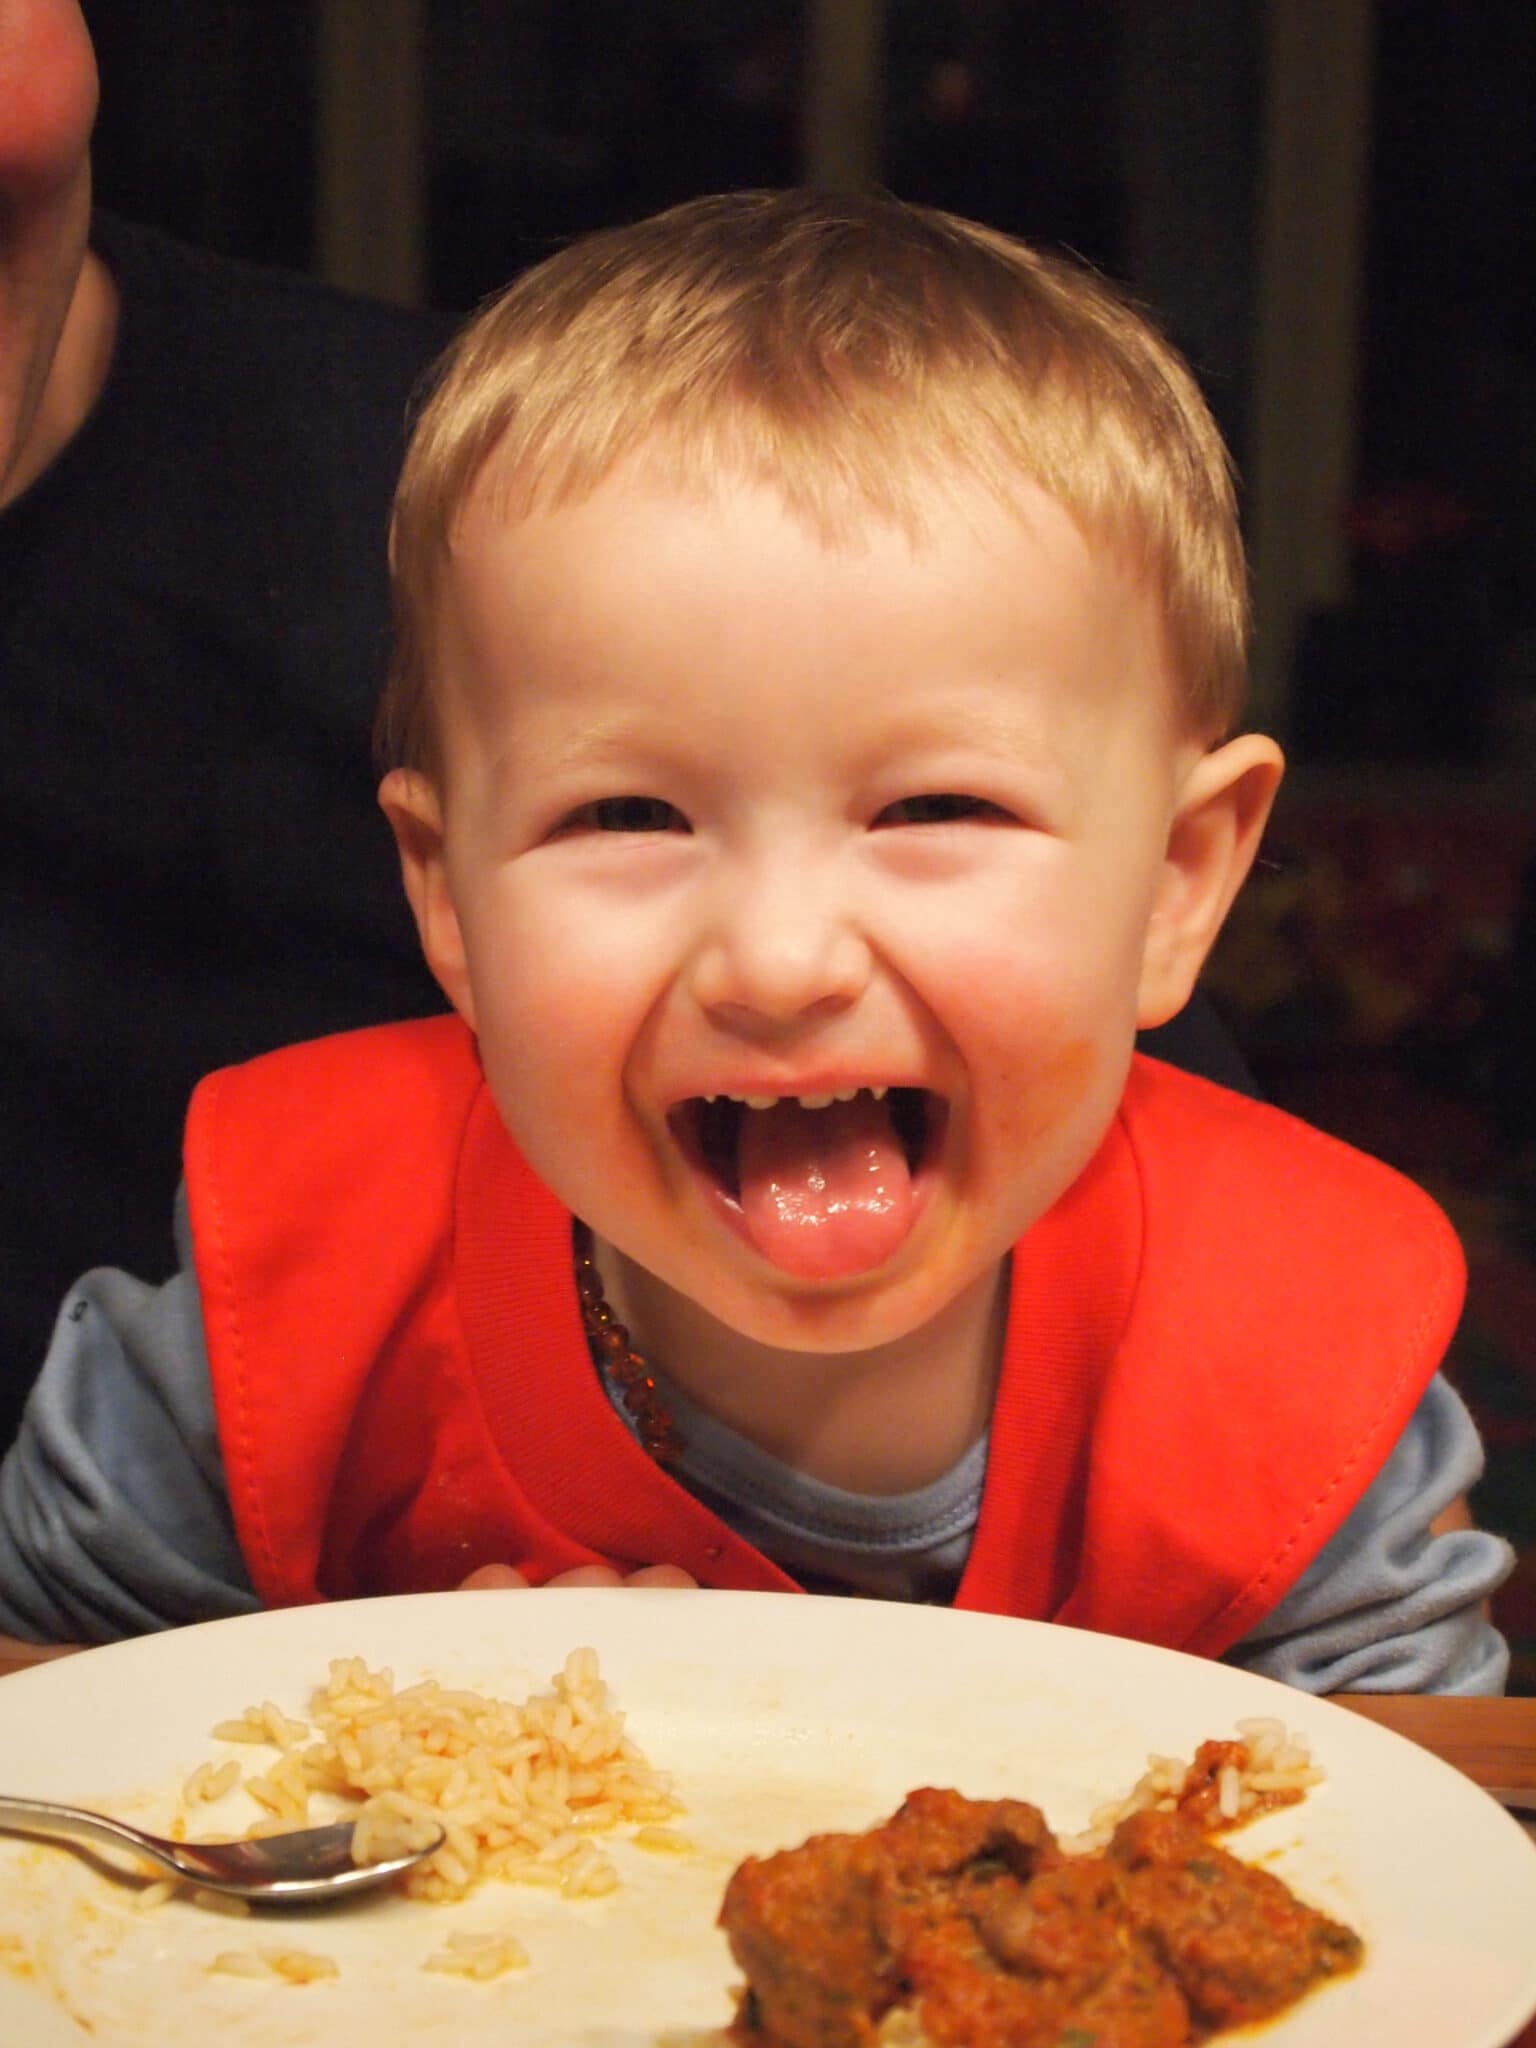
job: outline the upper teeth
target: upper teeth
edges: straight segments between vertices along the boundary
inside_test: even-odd
[[[795,1100],[804,1108],[810,1110],[824,1109],[834,1102],[849,1102],[862,1092],[868,1092],[876,1101],[884,1099],[888,1091],[887,1085],[872,1086],[866,1091],[857,1087],[822,1093],[801,1094],[796,1096],[761,1095],[711,1094],[704,1098],[708,1103],[723,1099],[735,1102],[754,1110],[770,1110],[783,1100]]]

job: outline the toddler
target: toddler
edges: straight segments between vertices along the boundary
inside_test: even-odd
[[[1497,1691],[1505,1653],[1481,1608],[1508,1555],[1456,1508],[1480,1461],[1467,1415],[1437,1370],[1460,1310],[1461,1258],[1440,1212],[1402,1178],[1281,1114],[1134,1053],[1134,1035],[1181,1010],[1261,835],[1283,764],[1270,739],[1238,729],[1246,622],[1244,567],[1225,452],[1190,375],[1145,321],[1094,277],[994,232],[896,202],[789,193],[710,198],[584,241],[531,272],[469,324],[418,421],[393,514],[397,656],[380,722],[382,793],[425,955],[456,1014],[307,1044],[211,1077],[194,1096],[186,1135],[181,1274],[161,1290],[98,1271],[74,1290],[0,1491],[0,1625],[32,1640],[86,1640],[261,1606],[405,1590],[636,1573],[721,1587],[836,1590],[1037,1616],[1237,1660],[1312,1689]]]

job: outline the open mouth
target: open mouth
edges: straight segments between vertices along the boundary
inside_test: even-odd
[[[862,1124],[881,1108],[891,1141],[899,1149],[909,1177],[915,1177],[932,1152],[942,1120],[942,1100],[921,1087],[862,1088],[843,1095],[744,1099],[726,1095],[690,1098],[673,1111],[669,1122],[686,1152],[734,1203],[742,1200],[742,1139],[748,1117],[785,1119],[798,1110],[808,1117],[835,1117],[845,1126],[854,1119],[842,1112],[842,1104],[852,1104]]]
[[[723,1199],[737,1226],[763,1256],[786,1273],[813,1279],[841,1278],[869,1271],[889,1258],[910,1233],[922,1205],[918,1185],[924,1167],[936,1160],[947,1113],[943,1099],[924,1088],[868,1086],[815,1095],[690,1097],[671,1113],[670,1125],[686,1157]]]

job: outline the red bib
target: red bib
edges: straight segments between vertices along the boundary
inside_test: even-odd
[[[254,1586],[268,1605],[450,1587],[483,1562],[512,1563],[536,1581],[579,1563],[676,1563],[707,1586],[794,1590],[794,1583],[646,1457],[614,1414],[587,1354],[572,1275],[571,1218],[524,1164],[501,1126],[464,1026],[448,1017],[318,1040],[209,1077],[196,1092],[188,1121],[186,1170],[221,1446],[236,1524]],[[1345,1518],[1379,1469],[1442,1357],[1461,1307],[1463,1261],[1446,1219],[1411,1182],[1269,1107],[1138,1057],[1116,1120],[1086,1173],[1014,1251],[1008,1330],[979,1525],[956,1603],[1219,1654],[1274,1606]]]

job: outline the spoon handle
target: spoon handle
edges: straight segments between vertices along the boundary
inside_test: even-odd
[[[84,1836],[129,1849],[156,1866],[176,1876],[190,1875],[178,1860],[175,1845],[106,1816],[59,1803],[0,1794],[0,1828],[31,1832]]]

